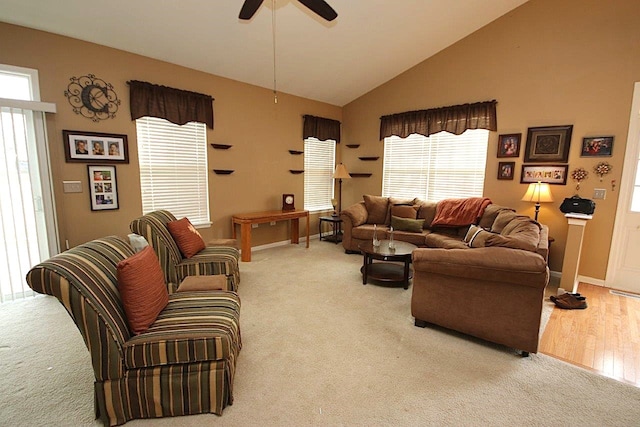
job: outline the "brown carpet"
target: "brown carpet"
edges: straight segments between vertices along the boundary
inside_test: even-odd
[[[345,255],[340,246],[314,240],[309,250],[301,246],[288,246],[253,252],[253,262],[241,264],[242,331],[244,345],[239,357],[235,382],[235,403],[220,416],[208,414],[184,417],[133,421],[126,425],[233,426],[338,426],[495,425],[570,426],[637,425],[640,418],[640,389],[602,377],[538,353],[522,359],[515,351],[442,329],[414,327],[409,307],[411,290],[362,284],[359,269],[362,259],[357,255]],[[48,296],[0,305],[0,425],[30,426],[51,425],[93,426],[93,378],[89,356],[78,331],[60,304]],[[548,301],[544,306],[547,317],[552,305]]]

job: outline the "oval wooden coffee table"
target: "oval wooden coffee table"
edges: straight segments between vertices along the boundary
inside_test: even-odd
[[[399,241],[395,241],[395,249],[389,248],[389,240],[381,240],[379,247],[374,247],[372,241],[361,243],[358,247],[364,256],[363,263],[361,270],[363,277],[363,285],[366,285],[369,279],[375,280],[387,283],[402,285],[406,291],[409,286],[409,281],[413,275],[410,267],[412,251],[418,247],[410,243]],[[374,258],[383,262],[373,262]],[[397,264],[399,262],[403,263],[403,265]]]

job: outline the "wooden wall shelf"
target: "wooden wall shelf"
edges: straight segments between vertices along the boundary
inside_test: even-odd
[[[353,178],[364,178],[372,176],[372,173],[350,173],[350,176]]]
[[[215,169],[213,169],[214,173],[218,174],[219,175],[228,175],[233,173],[235,171],[233,170]]]
[[[346,147],[351,148],[357,148],[361,145],[359,144],[347,144]]]
[[[359,157],[360,160],[365,161],[377,161],[379,158],[379,156],[365,156],[363,157]]]
[[[288,150],[290,154],[295,155],[300,155],[304,153],[303,151],[293,150]]]
[[[223,144],[211,143],[210,145],[215,149],[221,149],[225,150],[230,148],[233,146],[231,145]]]
[[[303,170],[290,170],[288,171],[292,174],[301,174],[305,171]]]

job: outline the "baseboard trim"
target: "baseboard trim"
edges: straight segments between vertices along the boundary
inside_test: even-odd
[[[577,280],[579,281],[577,282],[582,282],[602,287],[607,287],[604,280],[600,279],[598,279],[586,276],[578,275]]]
[[[252,247],[252,252],[278,247],[289,245],[291,244],[291,240],[281,241]],[[314,235],[310,235],[310,240],[319,240],[319,233]],[[303,244],[306,240],[306,236],[300,236],[299,244]],[[242,251],[240,248],[240,254]]]

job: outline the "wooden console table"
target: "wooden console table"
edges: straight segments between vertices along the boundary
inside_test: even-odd
[[[309,211],[305,210],[294,210],[292,211],[270,211],[242,214],[237,214],[232,216],[232,237],[236,239],[236,224],[241,225],[241,260],[247,262],[251,262],[251,242],[252,224],[269,223],[275,221],[280,221],[291,220],[291,244],[299,244],[299,219],[306,216],[306,248],[309,248]]]

